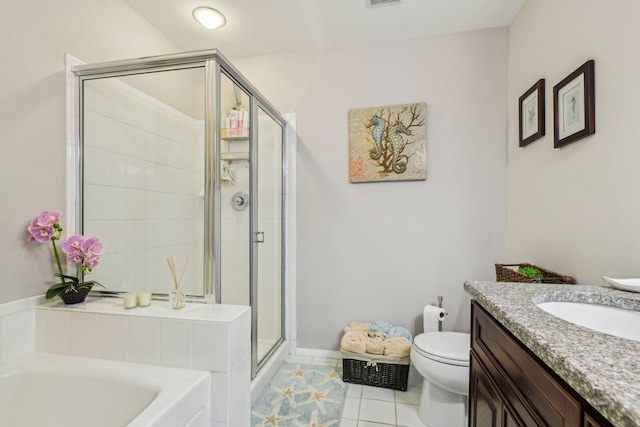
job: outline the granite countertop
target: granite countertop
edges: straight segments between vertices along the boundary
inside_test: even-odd
[[[537,307],[537,303],[549,301],[569,301],[607,305],[640,311],[640,294],[618,290],[603,286],[565,285],[484,282],[465,282],[464,288],[471,296],[546,364],[553,370],[597,410],[616,426],[640,426],[640,342],[630,340],[606,334],[565,321],[550,314]]]

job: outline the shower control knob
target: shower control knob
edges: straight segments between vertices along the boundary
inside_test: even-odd
[[[248,207],[249,201],[249,197],[247,193],[240,191],[235,193],[234,193],[231,199],[231,204],[233,208],[237,211],[244,211]]]

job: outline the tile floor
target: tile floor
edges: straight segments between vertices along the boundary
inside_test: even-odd
[[[347,395],[340,427],[424,427],[417,414],[418,406],[422,383],[422,377],[411,368],[408,383],[408,388],[405,392],[376,387],[352,384],[348,384]],[[288,362],[294,362],[340,367],[342,362],[340,359],[335,359],[320,357],[292,355],[288,357]]]

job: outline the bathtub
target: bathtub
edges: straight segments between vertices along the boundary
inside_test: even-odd
[[[61,355],[35,352],[13,361],[0,364],[0,426],[43,427],[115,427],[119,426],[140,427],[205,427],[210,425],[210,377],[208,372]]]

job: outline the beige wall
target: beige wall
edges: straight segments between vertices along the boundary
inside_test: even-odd
[[[619,0],[612,2],[593,0],[537,0],[526,2],[511,26],[509,56],[508,202],[507,262],[530,262],[558,272],[575,276],[582,284],[602,284],[600,276],[623,277],[637,277],[640,272],[640,204],[638,195],[640,147],[638,140],[638,121],[635,115],[640,97],[640,56],[637,52],[640,39],[640,3],[636,0]],[[553,86],[589,59],[595,59],[596,113],[596,134],[559,149],[553,149]],[[546,78],[546,136],[524,148],[518,148],[518,98],[540,78]]]
[[[298,342],[300,347],[337,348],[341,327],[351,320],[385,320],[420,333],[422,306],[443,295],[450,314],[444,329],[468,330],[468,299],[461,286],[465,279],[493,279],[493,261],[504,257],[505,227],[505,157],[507,94],[508,29],[503,28],[356,48],[318,51],[235,60],[242,72],[282,111],[298,113]],[[0,303],[44,292],[52,280],[51,252],[47,247],[25,243],[27,222],[42,209],[65,209],[65,90],[64,53],[69,53],[89,63],[174,52],[178,49],[125,5],[116,1],[52,2],[37,1],[26,4],[14,2],[0,6],[0,33],[6,41],[0,76],[0,137],[5,149],[1,171],[0,225],[4,233],[0,264],[5,279],[0,283]],[[347,113],[349,109],[423,101],[428,102],[428,181],[368,184],[348,184]],[[37,22],[27,25],[22,23],[23,16],[34,16]]]
[[[297,250],[297,317],[298,347],[337,349],[342,328],[347,322],[384,320],[420,333],[422,308],[442,294],[450,314],[444,329],[468,330],[469,313],[468,298],[463,290],[463,280],[494,278],[493,260],[504,257],[506,173],[506,122],[508,30],[503,28],[349,49],[337,49],[258,57],[233,61],[239,68],[281,112],[296,112],[298,133],[297,184]],[[348,183],[348,110],[353,108],[427,101],[428,181],[354,184]]]
[[[3,237],[0,241],[0,270],[4,279],[0,282],[0,303],[6,302],[42,293],[52,284],[54,270],[50,248],[28,243],[26,229],[30,220],[43,209],[59,209],[65,214],[65,137],[65,52],[88,62],[97,62],[175,52],[178,48],[120,0],[52,1],[35,0],[30,2],[7,1],[0,3],[0,36],[2,40],[0,72],[0,140],[2,147],[0,174],[0,227]]]
[[[260,57],[235,61],[239,68],[283,112],[297,112],[299,141],[298,156],[298,289],[299,347],[336,348],[342,324],[352,320],[386,320],[418,332],[421,308],[442,295],[451,314],[444,329],[468,329],[467,299],[461,287],[464,279],[493,279],[492,262],[531,262],[575,277],[582,283],[600,283],[599,276],[637,277],[640,261],[640,203],[635,201],[640,174],[636,161],[640,156],[634,113],[640,92],[640,57],[638,53],[640,5],[637,0],[605,2],[598,0],[527,0],[510,29],[496,29],[365,47]],[[64,53],[69,53],[89,63],[175,52],[177,47],[120,1],[87,0],[83,2],[34,0],[30,2],[3,2],[0,6],[0,34],[3,40],[0,73],[0,141],[4,144],[0,172],[0,272],[0,303],[43,293],[52,280],[51,250],[26,242],[26,225],[42,209],[65,209],[65,92]],[[347,111],[351,108],[428,101],[428,181],[419,182],[349,185],[347,173]],[[558,150],[553,149],[552,87],[589,58],[596,60],[596,134]],[[546,78],[547,136],[522,149],[517,146],[517,98],[539,78]],[[506,175],[504,142],[508,139],[508,163]]]

